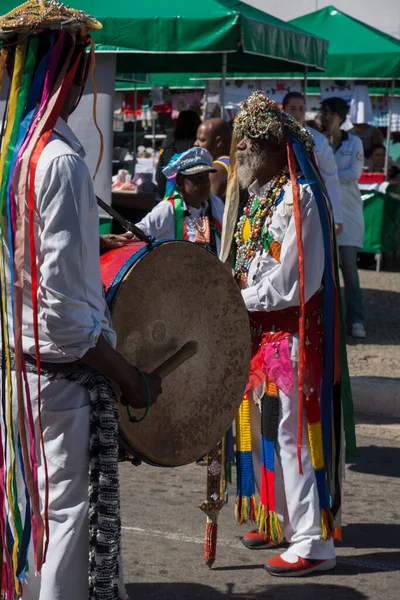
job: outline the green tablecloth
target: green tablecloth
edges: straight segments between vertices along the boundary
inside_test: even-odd
[[[112,229],[112,219],[108,217],[102,217],[100,218],[99,229],[99,234],[102,235],[111,233]]]
[[[364,246],[362,251],[367,253],[392,252],[400,248],[400,187],[389,185],[384,192],[374,189],[360,189],[363,200],[363,209],[365,224]]]

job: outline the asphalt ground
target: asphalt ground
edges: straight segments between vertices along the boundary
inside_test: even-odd
[[[203,546],[205,518],[198,506],[205,497],[206,468],[204,463],[173,469],[164,469],[142,465],[136,468],[127,463],[121,464],[123,551],[126,585],[132,600],[195,600],[260,599],[283,600],[364,600],[399,600],[400,593],[400,426],[390,421],[379,423],[360,417],[358,427],[359,458],[357,464],[347,466],[343,492],[343,543],[337,543],[337,566],[334,571],[312,575],[306,578],[284,579],[271,577],[263,568],[264,563],[275,551],[249,551],[241,544],[240,539],[245,529],[237,525],[234,519],[234,486],[232,486],[230,500],[220,513],[218,553],[216,562],[211,570],[203,563]]]
[[[226,600],[230,599],[241,600],[400,600],[400,422],[383,417],[357,415],[358,459],[356,465],[347,465],[343,491],[343,543],[337,543],[337,566],[334,571],[312,575],[306,578],[286,579],[270,577],[262,566],[275,551],[248,551],[239,540],[246,529],[237,525],[234,518],[234,484],[230,490],[230,502],[220,513],[217,561],[211,570],[203,563],[203,549],[205,518],[198,506],[205,497],[206,471],[204,463],[173,469],[162,469],[144,465],[134,467],[127,463],[121,464],[121,486],[124,566],[127,588],[132,600]],[[397,381],[400,373],[400,261],[388,258],[383,272],[377,274],[372,268],[359,270],[365,303],[367,339],[359,342],[348,337],[349,366],[353,381],[368,381],[370,377],[382,377],[382,392],[376,402],[384,402],[384,382]]]

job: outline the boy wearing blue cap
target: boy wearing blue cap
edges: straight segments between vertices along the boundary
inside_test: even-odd
[[[162,170],[167,179],[166,196],[144,219],[136,225],[145,233],[158,239],[169,239],[184,240],[209,246],[218,254],[220,246],[221,227],[224,208],[222,200],[210,192],[210,174],[215,172],[211,154],[203,148],[194,147],[181,154],[173,156],[167,167]]]

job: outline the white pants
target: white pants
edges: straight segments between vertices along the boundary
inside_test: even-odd
[[[51,383],[42,376],[41,381],[42,422],[44,434],[49,480],[49,519],[50,537],[46,563],[42,566],[42,576],[35,576],[32,543],[29,555],[29,570],[23,590],[23,600],[88,600],[88,551],[89,543],[88,498],[89,438],[89,395],[83,387],[75,383],[62,380]],[[37,432],[37,375],[28,374],[34,409],[35,423]],[[40,465],[38,474],[41,502],[44,498],[44,476],[43,465]]]
[[[275,465],[275,497],[277,513],[280,521],[283,525],[283,532],[286,539],[290,544],[290,551],[300,557],[311,559],[330,559],[335,557],[334,545],[332,540],[323,541],[320,518],[320,507],[316,480],[310,456],[305,418],[304,417],[302,456],[303,475],[299,475],[297,449],[298,397],[296,381],[289,398],[279,390],[279,412],[278,441],[276,446]],[[259,493],[260,483],[261,441],[261,423],[259,406],[250,399],[253,460],[256,489]]]

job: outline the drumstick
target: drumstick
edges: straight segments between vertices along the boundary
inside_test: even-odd
[[[163,379],[170,374],[185,362],[189,359],[196,355],[198,351],[198,343],[195,341],[190,341],[185,343],[181,348],[170,357],[162,363],[155,369],[152,372],[153,375],[157,375]]]
[[[132,223],[123,217],[112,207],[107,204],[101,199],[97,195],[96,197],[97,203],[101,208],[111,216],[128,232],[132,232],[135,236],[135,237],[149,245],[155,241],[155,238],[151,236],[147,236],[142,230]]]

